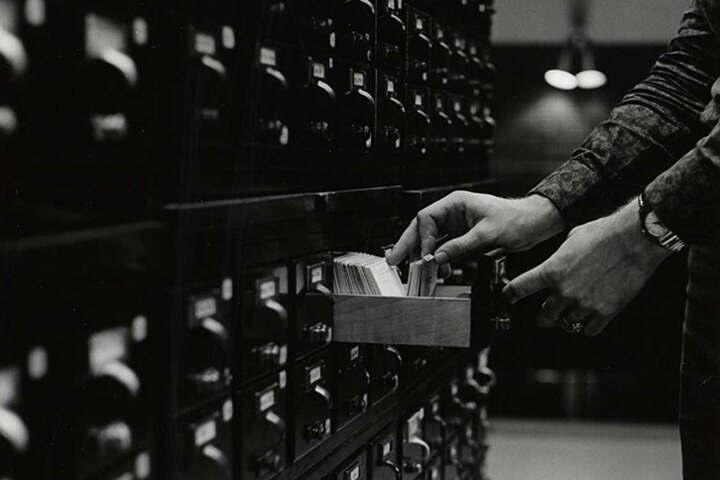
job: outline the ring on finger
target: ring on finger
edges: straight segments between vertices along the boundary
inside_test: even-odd
[[[560,325],[562,329],[568,333],[575,334],[583,333],[582,332],[584,328],[584,321],[578,318],[571,314],[564,316],[561,320]]]

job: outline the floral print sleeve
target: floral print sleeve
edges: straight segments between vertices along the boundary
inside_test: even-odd
[[[671,42],[667,51],[658,59],[648,78],[632,89],[612,111],[609,119],[596,127],[566,163],[548,176],[529,193],[544,195],[555,204],[569,224],[579,224],[608,213],[647,187],[648,202],[668,226],[689,243],[706,241],[712,234],[712,228],[720,229],[720,146],[720,129],[716,129],[687,153],[709,129],[701,120],[701,114],[711,98],[711,86],[720,73],[720,40],[714,26],[720,24],[720,18],[715,18],[718,0],[695,0],[684,16],[678,34]]]

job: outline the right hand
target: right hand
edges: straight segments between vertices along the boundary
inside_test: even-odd
[[[485,194],[456,191],[420,211],[407,228],[391,251],[387,255],[388,264],[397,265],[407,257],[416,255],[419,249],[420,256],[434,253],[436,261],[441,265],[460,260],[470,255],[479,254],[521,251],[526,250],[562,231],[566,227],[557,208],[545,197],[534,195],[520,199],[507,199]],[[450,240],[438,246],[438,239],[447,234]]]

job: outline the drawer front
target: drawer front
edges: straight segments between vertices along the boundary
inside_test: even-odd
[[[337,469],[330,479],[339,480],[368,480],[369,478],[367,465],[367,452],[364,450],[354,455],[343,463],[341,467]]]
[[[335,376],[335,400],[336,428],[339,429],[367,410],[369,403],[369,397],[370,375],[365,366],[365,355],[360,345],[345,345],[339,344],[333,346],[333,355]]]
[[[369,457],[370,473],[372,480],[398,480],[401,475],[401,471],[398,461],[398,448],[396,430],[394,426],[390,426],[373,439],[369,445]]]
[[[241,282],[244,286],[239,329],[239,343],[236,358],[241,384],[245,384],[261,376],[279,370],[288,362],[288,326],[290,322],[290,299],[288,293],[288,270],[285,266],[254,269],[244,274]]]
[[[400,375],[403,359],[397,348],[385,345],[369,345],[365,347],[368,352],[368,367],[370,375],[370,401],[371,405],[376,403],[398,389],[400,379]]]
[[[179,354],[180,374],[180,406],[187,406],[211,397],[229,388],[233,380],[232,369],[233,330],[234,326],[232,311],[233,289],[230,279],[220,282],[216,288],[198,289],[185,296],[185,312],[183,336]]]
[[[400,426],[400,438],[402,441],[402,467],[404,479],[414,479],[419,476],[426,473],[428,463],[430,459],[431,451],[430,446],[426,443],[424,428],[424,420],[426,413],[425,408],[421,407],[411,412],[403,421]]]
[[[239,420],[236,425],[236,437],[240,440],[237,452],[240,474],[243,479],[262,480],[271,478],[281,471],[287,463],[288,424],[287,419],[287,372],[283,370],[277,374],[255,383],[240,395],[239,403],[241,410]]]
[[[292,343],[295,358],[299,359],[326,346],[333,339],[333,310],[334,300],[332,295],[333,281],[333,265],[331,255],[321,255],[299,260],[293,264],[293,286],[295,310],[295,318]]]
[[[329,358],[327,352],[321,352],[297,364],[294,373],[295,390],[294,401],[295,422],[294,427],[294,457],[296,461],[329,437],[332,432],[332,408],[333,404],[332,389],[330,382]]]
[[[181,437],[181,442],[179,446],[178,477],[183,479],[194,480],[226,480],[232,477],[232,433],[233,405],[232,400],[227,398],[182,417],[179,421],[179,433]]]

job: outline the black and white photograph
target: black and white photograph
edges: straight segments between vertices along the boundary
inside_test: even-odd
[[[0,480],[720,480],[720,0],[0,0]]]

